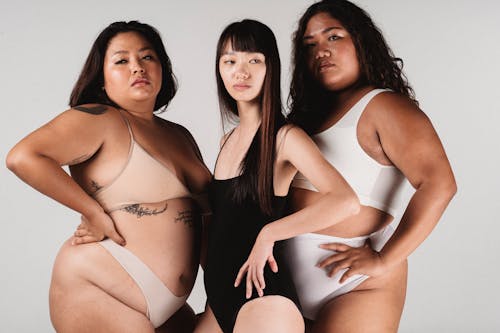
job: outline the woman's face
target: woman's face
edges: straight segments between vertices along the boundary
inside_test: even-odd
[[[109,98],[119,105],[126,105],[130,103],[140,103],[144,102],[155,104],[156,98],[161,88],[162,80],[162,68],[157,55],[152,46],[146,39],[136,32],[125,32],[118,34],[110,40],[104,59],[104,88]]]
[[[258,52],[247,52],[233,51],[231,43],[227,43],[225,48],[219,60],[219,72],[223,81],[224,85],[230,96],[238,102],[256,102],[260,96],[266,72],[265,55]]]
[[[360,76],[360,66],[358,61],[355,47],[350,35],[340,22],[332,17],[327,13],[318,13],[311,18],[307,24],[303,39],[303,44],[306,50],[307,64],[309,70],[312,76],[328,90],[332,91],[336,91],[344,89],[356,83]]]

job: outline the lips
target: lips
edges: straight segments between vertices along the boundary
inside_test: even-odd
[[[233,87],[235,90],[241,90],[239,91],[245,90],[251,87],[249,86],[251,85],[243,84],[237,84],[233,85]]]
[[[329,61],[321,61],[317,67],[318,72],[322,73],[322,72],[326,71],[331,68],[335,66],[336,65]]]
[[[148,80],[145,78],[139,78],[135,80],[134,80],[131,86],[142,85],[148,85],[150,84],[149,80]]]

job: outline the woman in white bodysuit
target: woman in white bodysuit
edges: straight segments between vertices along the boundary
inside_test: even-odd
[[[323,230],[297,237],[288,243],[288,256],[298,294],[310,331],[319,332],[397,332],[406,294],[407,258],[425,239],[437,223],[456,191],[454,176],[442,145],[430,121],[419,108],[412,90],[402,72],[400,59],[394,57],[381,34],[365,11],[346,0],[324,0],[310,6],[300,20],[294,39],[293,75],[290,96],[291,106],[290,121],[304,128],[312,137],[324,155],[341,173],[357,194],[362,206],[360,213]],[[304,176],[297,175],[292,185],[291,198],[291,212],[296,211],[316,201],[320,195]],[[404,185],[405,177],[416,190],[405,210],[400,195]],[[396,230],[390,225],[396,214],[405,211]]]

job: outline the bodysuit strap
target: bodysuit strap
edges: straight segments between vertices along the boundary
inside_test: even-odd
[[[122,110],[118,110],[119,113],[121,117],[125,123],[128,129],[131,141],[131,146],[135,140],[134,137],[132,129],[129,121],[127,117],[122,114]],[[124,110],[123,112],[125,112]]]
[[[224,141],[223,141],[216,158],[214,166],[214,172],[213,172],[215,175],[215,171],[217,166],[218,159],[222,150],[229,138],[233,133],[235,128],[233,128],[227,135],[227,136]]]

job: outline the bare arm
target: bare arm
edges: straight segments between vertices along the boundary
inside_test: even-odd
[[[8,168],[25,182],[37,190],[83,215],[88,221],[105,220],[107,215],[99,204],[90,196],[63,170],[61,166],[81,163],[94,155],[104,142],[104,126],[103,121],[97,121],[97,118],[106,116],[71,109],[63,113],[51,121],[27,136],[14,146],[8,154],[6,162]],[[124,241],[120,237],[113,234],[116,240]],[[106,230],[109,231],[109,222]]]
[[[378,276],[405,260],[426,238],[436,225],[456,191],[456,185],[451,168],[441,143],[431,123],[424,113],[414,104],[406,98],[393,93],[385,93],[376,97],[372,106],[377,109],[377,114],[372,113],[371,121],[374,125],[384,152],[396,167],[401,170],[416,190],[395,232],[381,251],[377,253],[368,246],[360,248],[352,248],[343,244],[326,244],[321,247],[338,252],[319,263],[320,268],[335,263],[334,268],[328,273],[332,276],[342,269],[350,268],[341,278],[341,283],[354,274],[365,274],[371,276]]]
[[[350,186],[335,168],[326,160],[310,137],[300,128],[294,127],[289,130],[281,149],[282,157],[307,178],[318,190],[323,196],[313,204],[308,206],[301,210],[266,225],[261,232],[264,236],[273,241],[277,241],[291,238],[304,233],[317,231],[339,222],[350,216],[359,212],[360,206],[358,198]]]
[[[436,225],[450,201],[456,192],[457,188],[451,167],[439,138],[427,116],[408,100],[395,94],[385,94],[380,96],[380,104],[387,105],[383,110],[382,116],[376,123],[377,131],[384,151],[397,168],[401,170],[416,190],[412,197],[397,229],[392,237],[380,253],[383,261],[388,268],[396,265],[406,259],[426,238]]]

